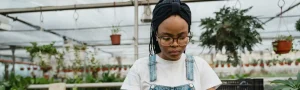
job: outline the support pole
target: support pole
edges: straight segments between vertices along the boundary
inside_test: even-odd
[[[138,0],[135,0],[135,5],[134,3],[135,8],[134,19],[135,24],[134,27],[134,56],[135,54],[134,59],[135,60],[139,59],[138,58]]]
[[[15,73],[15,52],[16,46],[10,46],[10,47],[12,51],[12,57],[13,63],[12,72]]]

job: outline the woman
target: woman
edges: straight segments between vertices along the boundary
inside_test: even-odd
[[[150,51],[150,57],[142,58],[136,61],[128,73],[126,78],[121,88],[125,90],[214,90],[222,83],[216,74],[206,61],[198,57],[194,57],[184,54],[185,48],[188,43],[190,38],[191,14],[189,7],[184,3],[180,2],[180,0],[160,0],[153,10],[153,19],[151,27],[151,38],[149,47]],[[153,55],[152,53],[156,53]]]

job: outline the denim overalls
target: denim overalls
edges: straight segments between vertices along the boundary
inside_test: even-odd
[[[160,85],[151,84],[150,89],[151,90],[195,90],[194,87],[194,86],[191,82],[190,84],[186,84],[178,86],[173,87]],[[191,56],[187,55],[186,58],[186,76],[187,80],[192,81],[193,81],[193,78],[194,74],[193,76],[194,72],[193,74],[194,58]],[[150,59],[149,64],[150,78],[150,82],[154,82],[156,79],[156,55],[152,55],[154,56],[150,56],[149,61]]]

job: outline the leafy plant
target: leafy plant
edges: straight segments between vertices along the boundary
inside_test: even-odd
[[[291,35],[287,36],[281,35],[277,37],[275,41],[293,41],[294,39]]]
[[[254,60],[250,61],[252,62],[250,63],[255,65],[258,64],[259,60],[252,59]]]
[[[297,31],[300,31],[300,18],[296,23],[296,25],[295,26]]]
[[[249,74],[236,74],[234,75],[230,75],[231,79],[236,79],[240,80],[241,79],[245,79],[251,75]]]
[[[299,90],[300,88],[300,71],[297,75],[297,78],[298,79],[294,80],[291,78],[290,78],[287,80],[275,80],[270,82],[273,83],[274,83],[278,85],[278,86],[275,87],[274,90],[280,90],[284,89],[293,90]]]
[[[102,73],[102,75],[100,81],[103,82],[123,82],[125,78],[121,78],[116,74],[111,74],[109,70],[108,72],[106,72]]]
[[[112,31],[111,29],[112,34],[118,34],[120,32],[120,28],[119,25],[113,25],[112,27]]]
[[[263,29],[262,24],[262,22],[256,17],[248,15],[244,15],[253,7],[250,7],[246,9],[239,10],[239,9],[227,7],[222,7],[219,12],[215,12],[215,18],[209,18],[201,19],[201,22],[200,26],[202,26],[205,31],[201,34],[200,38],[201,44],[199,45],[210,48],[215,48],[217,52],[218,51],[223,51],[221,50],[225,49],[228,56],[228,61],[232,61],[233,59],[233,65],[236,66],[239,64],[239,60],[238,51],[236,50],[240,50],[244,53],[246,48],[249,51],[253,51],[252,47],[256,44],[261,42],[262,41],[259,33],[257,30],[259,29]]]

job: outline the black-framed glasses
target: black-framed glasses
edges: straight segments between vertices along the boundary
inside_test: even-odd
[[[191,38],[193,37],[191,36],[183,36],[176,38],[175,38],[168,36],[162,36],[158,37],[159,40],[161,45],[166,46],[170,46],[174,43],[175,39],[177,43],[179,46],[186,46]]]

